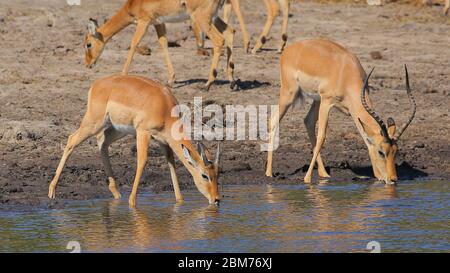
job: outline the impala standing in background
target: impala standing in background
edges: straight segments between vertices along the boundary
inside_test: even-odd
[[[103,26],[99,27],[96,20],[91,19],[88,26],[89,32],[85,39],[85,62],[86,66],[91,68],[95,65],[103,51],[106,44],[114,35],[131,24],[137,24],[135,33],[132,41],[127,60],[122,72],[125,75],[127,75],[138,44],[146,33],[149,26],[154,25],[158,36],[159,42],[162,48],[168,68],[168,82],[169,86],[173,85],[175,78],[175,74],[168,50],[168,41],[166,35],[166,30],[165,23],[186,21],[190,19],[195,26],[209,37],[213,44],[214,50],[213,58],[208,80],[205,87],[208,90],[215,80],[218,72],[218,66],[222,49],[225,43],[227,50],[227,72],[231,87],[233,89],[235,85],[234,76],[234,64],[232,59],[234,30],[221,20],[217,15],[218,11],[224,0],[128,0],[124,6],[108,21]]]
[[[273,25],[275,20],[278,16],[281,8],[283,18],[281,34],[281,42],[277,52],[282,52],[286,44],[288,36],[287,35],[289,15],[289,9],[290,5],[289,0],[264,0],[267,10],[267,20],[265,24],[264,28],[258,39],[256,44],[252,50],[252,54],[257,53],[263,46],[266,43],[267,37]],[[239,22],[243,36],[244,46],[245,49],[248,53],[250,41],[249,37],[243,17],[240,6],[240,0],[226,0],[224,7],[224,20],[228,25],[231,14],[232,9],[235,13]]]
[[[282,52],[286,44],[288,38],[287,34],[289,15],[289,9],[290,5],[289,0],[264,0],[267,10],[267,19],[264,28],[251,52],[252,54],[256,54],[263,46],[266,42],[267,38],[275,20],[278,16],[281,8],[283,14],[283,18],[281,34],[281,42],[277,52]],[[250,40],[245,21],[241,11],[240,0],[226,0],[224,6],[224,20],[228,25],[231,15],[231,10],[235,13],[239,22],[242,31],[244,48],[247,53],[250,49]],[[197,39],[198,53],[203,54],[204,39],[201,36],[199,28],[196,28],[193,23],[193,29]],[[252,0],[254,5],[259,5],[261,2]]]
[[[211,154],[200,144],[196,146],[186,138],[182,128],[174,136],[173,127],[181,123],[180,119],[172,116],[173,109],[177,106],[177,102],[170,90],[160,84],[146,78],[135,76],[114,75],[97,81],[93,84],[89,93],[87,111],[78,130],[70,136],[54,178],[49,187],[49,198],[55,198],[55,190],[62,171],[70,155],[76,147],[92,136],[96,136],[107,175],[109,179],[109,188],[116,199],[120,198],[110,162],[108,149],[110,144],[130,134],[136,135],[137,145],[137,170],[129,202],[130,206],[135,206],[139,182],[148,158],[148,147],[152,139],[159,143],[167,158],[177,201],[183,201],[175,169],[175,163],[173,153],[175,153],[190,173],[199,191],[209,200],[210,204],[218,205],[220,198],[218,190],[218,182],[220,149],[218,147],[215,159],[211,161]]]
[[[273,150],[275,138],[275,133],[279,128],[279,123],[286,113],[290,106],[307,96],[311,97],[313,101],[310,111],[305,119],[305,123],[311,143],[314,147],[313,157],[311,163],[304,179],[306,183],[311,183],[314,166],[317,161],[319,177],[329,177],[321,158],[320,152],[325,140],[330,108],[334,106],[346,113],[351,115],[368,148],[369,153],[375,177],[390,185],[398,179],[395,164],[395,158],[398,147],[396,143],[415,117],[416,105],[410,89],[408,73],[405,65],[406,75],[406,89],[413,109],[410,118],[396,136],[396,126],[393,119],[389,117],[387,128],[381,118],[372,110],[369,96],[367,92],[370,73],[367,77],[357,57],[341,46],[329,40],[316,39],[298,42],[286,48],[281,57],[281,87],[279,101],[279,115],[272,120],[266,175],[272,177],[273,159]],[[317,140],[315,134],[315,130],[317,119],[319,124]]]

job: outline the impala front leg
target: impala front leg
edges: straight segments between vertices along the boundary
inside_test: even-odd
[[[136,51],[136,49],[138,45],[147,31],[149,25],[149,21],[147,21],[139,20],[136,27],[136,31],[132,40],[126,63],[122,72],[123,76],[128,74],[131,63]]]
[[[314,149],[314,153],[308,170],[306,174],[304,179],[305,183],[311,183],[314,168],[322,147],[325,141],[326,133],[328,124],[329,112],[332,106],[329,102],[325,101],[322,99],[319,112],[319,117],[318,121],[319,125],[317,141]]]
[[[191,25],[196,39],[197,47],[197,55],[204,56],[210,56],[209,52],[204,48],[205,40],[204,34],[201,29],[199,25],[194,21],[192,19]]]
[[[163,145],[162,148],[166,158],[168,162],[170,172],[173,185],[176,199],[177,203],[182,203],[183,199],[179,185],[178,176],[177,178],[174,156],[173,152],[169,146],[167,145]]]
[[[155,25],[155,27],[158,37],[159,42],[163,51],[164,56],[168,69],[168,86],[171,87],[173,86],[175,79],[175,75],[173,66],[170,57],[168,49],[168,41],[166,35],[166,27],[163,23],[162,25]]]
[[[129,198],[129,203],[130,207],[136,207],[136,202],[137,192],[140,180],[148,158],[148,149],[150,142],[151,137],[150,133],[146,131],[138,130],[136,135],[137,141],[137,167],[136,174],[131,194]]]

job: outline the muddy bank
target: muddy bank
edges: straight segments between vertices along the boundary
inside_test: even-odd
[[[118,9],[123,1],[103,1],[101,10],[96,3],[84,3],[79,7],[65,6],[64,1],[48,0],[36,2],[5,0],[0,5],[0,34],[2,57],[0,64],[0,207],[59,207],[69,200],[110,197],[95,140],[91,139],[75,151],[62,176],[55,201],[49,201],[46,196],[48,184],[54,174],[68,135],[77,128],[85,109],[87,92],[91,83],[98,78],[121,71],[135,27],[129,27],[111,40],[97,66],[92,70],[85,69],[82,62],[83,54],[82,44],[89,17],[107,19]],[[381,7],[368,7],[362,4],[321,4],[310,2],[297,2],[292,5],[289,35],[290,43],[301,38],[328,37],[342,44],[358,55],[365,68],[376,67],[372,83],[374,90],[371,94],[377,111],[386,119],[391,115],[400,124],[409,117],[409,105],[405,92],[402,66],[406,63],[410,67],[411,81],[418,108],[416,119],[402,138],[397,159],[401,179],[431,177],[450,178],[449,110],[450,94],[450,19],[440,15],[440,7],[422,8],[392,3]],[[265,50],[255,57],[244,53],[239,30],[235,42],[236,77],[241,80],[239,92],[232,92],[226,83],[223,58],[218,82],[209,93],[202,93],[201,87],[206,79],[210,63],[210,58],[197,56],[195,41],[187,23],[168,26],[169,39],[181,45],[170,49],[177,76],[177,82],[173,91],[180,102],[192,104],[194,95],[221,105],[235,104],[246,105],[250,104],[271,105],[277,103],[279,84],[278,73],[277,36],[281,27],[277,21]],[[281,147],[275,154],[275,179],[264,178],[265,153],[259,152],[259,142],[224,142],[221,183],[225,185],[251,183],[301,183],[305,168],[311,157],[311,148],[302,122],[310,103],[289,113],[281,126]],[[371,174],[366,149],[351,120],[337,111],[333,111],[327,140],[322,155],[335,181],[349,180],[358,176]],[[112,162],[121,191],[126,196],[130,191],[136,164],[133,138],[129,137],[113,145],[111,149]],[[152,49],[151,55],[136,55],[130,73],[145,75],[163,81],[167,80],[166,69],[154,30],[150,29],[143,43]],[[164,158],[157,147],[152,147],[148,164],[140,189],[156,191],[171,190],[170,175]],[[254,1],[244,1],[244,8],[253,42],[262,28],[265,18],[263,5],[251,6]],[[192,180],[181,166],[178,171],[182,189],[193,188]]]

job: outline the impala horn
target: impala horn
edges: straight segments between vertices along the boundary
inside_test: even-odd
[[[197,149],[200,155],[201,156],[205,166],[208,166],[212,164],[207,157],[205,153],[205,151],[202,144],[198,143],[197,144]]]
[[[406,82],[406,89],[412,109],[410,117],[408,121],[402,128],[399,132],[396,138],[398,140],[409,126],[414,119],[415,117],[417,107],[415,99],[413,95],[412,94],[409,81],[409,76],[407,67],[405,64]]]
[[[386,126],[383,120],[376,114],[374,110],[371,109],[368,105],[365,97],[366,95],[366,90],[368,89],[368,85],[369,79],[372,74],[374,70],[374,68],[372,68],[372,69],[368,76],[367,76],[362,89],[361,92],[361,101],[363,106],[370,116],[372,116],[379,125],[380,126],[382,135],[387,139],[390,139],[388,133]]]

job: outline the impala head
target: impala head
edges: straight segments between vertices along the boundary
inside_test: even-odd
[[[191,173],[193,177],[195,184],[200,192],[208,199],[210,204],[214,204],[218,206],[220,202],[220,197],[218,187],[219,168],[220,156],[220,147],[218,143],[218,145],[216,154],[213,160],[209,151],[201,144],[197,144],[197,151],[190,151],[186,146],[182,146],[184,156],[188,163],[192,166],[193,170]]]
[[[93,68],[103,51],[105,44],[103,35],[98,31],[98,25],[97,21],[91,18],[88,25],[88,33],[86,36],[84,44],[85,54],[85,65],[89,68]]]
[[[374,130],[362,121],[358,119],[365,133],[365,138],[369,147],[369,152],[371,155],[372,163],[377,171],[379,176],[378,179],[383,180],[388,184],[393,184],[398,179],[395,164],[395,157],[398,150],[398,141],[402,135],[414,119],[416,111],[416,104],[410,88],[408,71],[405,65],[406,81],[406,90],[412,107],[412,111],[408,122],[397,132],[394,119],[389,118],[386,126],[382,119],[376,114],[374,110],[369,107],[365,99],[366,90],[368,87],[368,82],[373,70],[370,73],[366,79],[361,92],[361,102],[367,112],[378,124],[380,128],[379,130]]]

